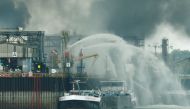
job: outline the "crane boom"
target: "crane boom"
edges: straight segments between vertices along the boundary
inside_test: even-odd
[[[94,54],[90,55],[82,56],[76,59],[77,60],[79,61],[83,59],[91,58],[94,57],[95,58],[99,55],[97,54]]]

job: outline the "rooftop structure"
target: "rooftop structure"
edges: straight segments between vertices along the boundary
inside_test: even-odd
[[[1,46],[2,46],[0,50],[4,51],[4,48],[6,44],[7,46],[7,56],[5,56],[2,54],[0,52],[0,57],[11,57],[10,53],[11,54],[18,52],[16,50],[17,47],[21,48],[22,46],[22,50],[19,51],[21,52],[17,54],[23,54],[19,56],[21,57],[27,57],[29,53],[28,51],[30,48],[31,53],[31,57],[36,60],[41,62],[44,61],[44,45],[43,47],[44,39],[44,31],[32,31],[14,30],[6,30],[4,31],[0,31],[0,42]],[[12,47],[8,47],[8,45],[12,45]],[[13,48],[12,51],[12,53],[10,49]],[[11,56],[14,57],[14,55]]]

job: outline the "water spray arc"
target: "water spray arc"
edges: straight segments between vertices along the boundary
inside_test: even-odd
[[[181,86],[178,86],[179,82],[174,75],[162,60],[158,59],[153,53],[147,52],[142,49],[130,45],[125,41],[121,38],[115,35],[111,34],[96,34],[98,35],[93,35],[85,38],[77,42],[70,46],[70,49],[72,49],[74,57],[78,55],[80,48],[83,48],[83,52],[88,54],[92,54],[96,52],[99,56],[95,63],[93,68],[87,71],[89,76],[93,76],[102,77],[106,75],[110,75],[108,79],[112,80],[116,79],[129,81],[131,87],[134,88],[136,95],[137,93],[138,104],[145,105],[161,103],[169,103],[185,105],[188,104],[186,97],[173,97],[166,95],[167,92],[173,90],[183,90]],[[91,61],[85,60],[87,70],[90,66],[87,65]],[[109,64],[109,73],[107,70]]]

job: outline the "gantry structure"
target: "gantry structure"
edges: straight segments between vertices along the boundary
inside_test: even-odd
[[[28,48],[32,49],[32,56],[31,58],[36,61],[43,62],[44,60],[44,36],[45,32],[43,31],[31,31],[15,30],[2,30],[4,31],[0,31],[0,44],[9,44],[15,46],[22,46],[23,48],[23,57],[27,57],[26,56],[28,53]]]

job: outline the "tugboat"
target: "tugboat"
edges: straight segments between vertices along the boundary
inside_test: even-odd
[[[134,107],[136,104],[136,98],[133,92],[131,92],[133,91],[126,88],[128,88],[126,84],[126,82],[122,81],[101,81],[101,91],[102,95],[101,102],[101,109],[130,109],[134,108]]]
[[[99,90],[80,90],[79,83],[80,80],[75,80],[73,83],[72,81],[73,87],[74,88],[67,93],[64,93],[64,96],[59,97],[59,103],[58,105],[59,109],[101,109],[100,105],[101,103],[101,94]],[[75,90],[75,85],[77,85],[78,90]]]

